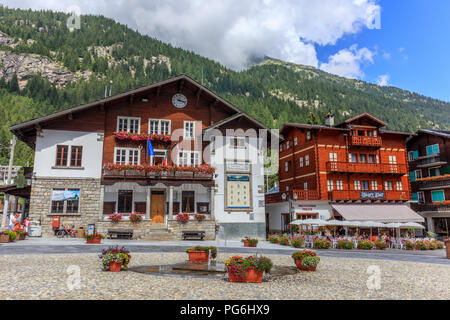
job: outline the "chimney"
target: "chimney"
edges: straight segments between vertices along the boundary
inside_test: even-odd
[[[331,112],[331,111],[327,114],[325,124],[330,127],[333,127],[334,125],[334,116]]]

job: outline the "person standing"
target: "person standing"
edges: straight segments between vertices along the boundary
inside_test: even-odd
[[[9,230],[12,231],[13,231],[14,228],[17,222],[15,215],[12,212],[10,215],[9,226]]]
[[[29,217],[27,216],[24,221],[23,223],[24,229],[27,235],[28,235],[30,223],[31,223]]]

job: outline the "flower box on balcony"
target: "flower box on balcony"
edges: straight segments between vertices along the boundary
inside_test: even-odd
[[[195,178],[202,179],[212,179],[212,174],[196,173],[194,174]]]
[[[176,171],[175,174],[176,177],[185,177],[192,178],[193,176],[193,172],[185,171]]]
[[[104,170],[104,175],[107,176],[124,176],[125,172],[124,171],[116,170]]]
[[[136,170],[127,170],[126,172],[126,176],[143,176],[141,177],[145,176],[145,172],[144,171]]]

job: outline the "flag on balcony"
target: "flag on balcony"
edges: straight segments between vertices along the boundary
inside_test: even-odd
[[[163,162],[164,167],[165,166],[169,165],[168,164],[168,160],[167,162],[168,158],[167,160],[168,155],[168,151],[166,148]]]
[[[155,153],[151,142],[149,138],[148,137],[147,146],[147,152],[149,156],[155,156]]]

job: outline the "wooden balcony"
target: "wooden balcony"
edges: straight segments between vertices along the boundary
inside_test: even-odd
[[[344,173],[370,173],[392,175],[402,175],[407,174],[407,166],[398,164],[386,164],[364,163],[338,162],[327,162],[326,166],[327,168],[327,172]]]
[[[382,138],[380,137],[376,137],[356,136],[352,136],[349,142],[349,145],[352,146],[369,147],[373,147],[380,148],[382,145]]]
[[[409,192],[405,191],[392,191],[388,190],[372,191],[345,190],[335,190],[328,193],[329,195],[329,199],[333,201],[351,201],[363,200],[361,201],[372,200],[374,201],[378,200],[401,201],[405,201],[410,200]]]
[[[435,154],[435,155],[421,157],[416,159],[415,162],[417,168],[421,168],[438,167],[442,166],[447,165],[447,161],[444,160],[439,154]]]
[[[414,191],[419,190],[428,190],[440,188],[450,188],[450,175],[446,175],[441,177],[437,176],[439,177],[433,177],[433,179],[421,180],[417,180],[411,183],[412,188]]]
[[[427,204],[411,203],[411,209],[412,209],[417,212],[445,212],[450,213],[450,205],[441,205]]]
[[[295,199],[294,194],[295,194],[297,198],[296,200],[318,200],[321,198],[316,190],[294,190],[292,194],[292,192],[288,194],[286,191],[286,197],[287,198],[283,199],[283,192],[272,194],[266,195],[265,198],[265,202],[268,203],[275,203],[287,201],[290,199],[293,200]]]
[[[173,180],[202,180],[200,181],[211,180],[215,179],[213,174],[208,174],[188,172],[170,172],[166,171],[156,172],[149,172],[137,170],[123,170],[123,171],[103,169],[103,175],[104,179],[123,179],[128,180],[150,179]]]

